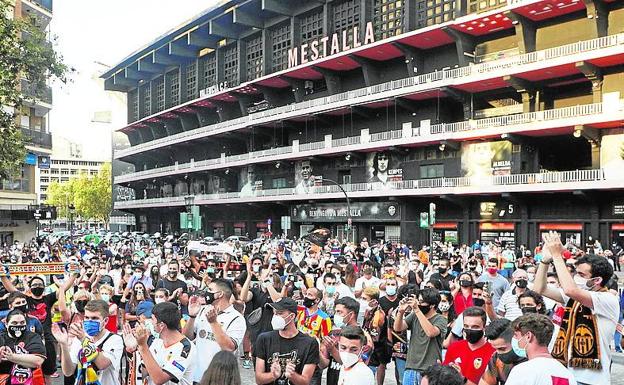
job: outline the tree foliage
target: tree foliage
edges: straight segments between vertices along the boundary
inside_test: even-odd
[[[87,220],[96,220],[108,224],[112,205],[111,163],[105,163],[101,168],[98,174],[93,176],[83,173],[79,177],[62,183],[52,182],[48,188],[48,198],[46,203],[57,207],[57,213],[63,217],[68,217],[68,209],[69,205],[74,205],[75,209],[75,215]]]
[[[16,115],[19,111],[24,101],[30,98],[40,98],[44,95],[48,79],[57,79],[65,83],[67,75],[70,71],[63,61],[61,56],[55,52],[45,33],[37,25],[36,19],[24,18],[13,18],[8,16],[13,14],[13,5],[7,0],[0,0],[0,107],[0,163],[0,179],[13,176],[18,172],[25,157],[24,141],[17,123]],[[29,96],[24,95],[21,89],[21,82],[22,78],[29,82]]]

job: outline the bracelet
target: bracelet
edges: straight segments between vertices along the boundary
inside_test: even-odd
[[[542,260],[540,260],[541,265],[542,264],[549,265],[553,262],[552,261],[550,262],[545,262]]]
[[[197,316],[198,315],[193,316],[189,315],[189,318],[195,319]]]

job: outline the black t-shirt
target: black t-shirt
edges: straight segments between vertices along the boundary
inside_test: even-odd
[[[246,304],[246,312],[249,307],[250,312],[262,307],[262,314],[260,320],[257,324],[249,326],[249,330],[253,337],[262,333],[274,330],[273,329],[271,323],[273,313],[272,308],[264,305],[273,302],[269,294],[257,286],[250,289],[252,293],[252,300]]]
[[[12,338],[5,332],[0,332],[0,346],[5,346],[10,348],[12,352],[20,354],[36,354],[45,357],[46,355],[46,350],[41,337],[36,333],[31,332],[27,330],[19,339]],[[35,369],[30,369],[23,366],[19,366],[14,369],[15,363],[8,361],[0,361],[0,374],[12,374],[12,371],[20,371],[15,373],[15,375],[28,375],[28,378],[32,378],[32,371]]]
[[[399,296],[397,294],[394,301],[391,300],[386,296],[381,297],[378,301],[380,306],[386,315],[388,318],[391,310],[397,308],[399,304],[400,300]]]
[[[29,316],[36,318],[42,323],[46,337],[51,336],[51,324],[52,308],[54,304],[57,300],[57,296],[56,291],[43,296],[43,297],[38,299],[29,296],[27,299],[28,303],[29,311]]]
[[[286,380],[283,374],[288,360],[294,361],[295,365],[295,371],[301,375],[305,365],[309,364],[318,365],[319,361],[319,345],[315,339],[300,332],[293,338],[285,338],[281,336],[278,331],[270,331],[259,335],[254,346],[254,357],[262,358],[265,362],[264,372],[269,372],[271,365],[276,359],[279,360],[282,370],[282,380]],[[280,378],[272,383],[278,385]],[[291,384],[288,380],[285,384]]]
[[[433,280],[437,280],[441,281],[442,285],[442,290],[450,291],[450,282],[454,280],[456,278],[451,274],[449,274],[445,277],[438,273],[435,273],[430,276],[430,281]]]
[[[326,384],[329,385],[337,385],[339,379],[340,369],[342,368],[342,364],[334,360],[333,355],[332,357],[330,353],[329,358],[329,365],[327,369]],[[330,336],[336,337],[340,335],[340,329],[334,329],[330,332]]]
[[[167,289],[170,295],[177,289],[181,288],[183,293],[188,293],[188,287],[186,283],[179,279],[174,280],[176,281],[171,281],[167,279],[161,279],[158,283],[157,288],[163,288]],[[176,303],[180,309],[182,314],[188,314],[187,306],[181,304],[178,298],[175,303]]]

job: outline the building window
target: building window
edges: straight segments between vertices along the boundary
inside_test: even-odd
[[[31,192],[31,188],[30,183],[31,177],[34,172],[34,168],[31,166],[23,165],[20,172],[16,177],[7,179],[0,179],[0,190],[14,191],[21,192]]]
[[[271,31],[272,49],[272,70],[275,72],[287,68],[288,55],[288,51],[291,46],[291,35],[290,24],[285,24]]]
[[[439,178],[444,177],[444,165],[442,164],[430,164],[428,165],[424,165],[420,166],[420,175],[421,179],[435,178]]]
[[[156,110],[156,111],[151,112],[153,113],[161,111],[165,109],[165,98],[164,77],[162,76],[157,79],[156,79],[154,83],[155,94],[156,106],[155,104]]]
[[[191,100],[196,98],[198,93],[197,84],[197,61],[192,61],[194,62],[189,63],[186,69],[186,96],[185,100]]]
[[[354,26],[358,26],[359,30],[363,30],[360,26],[360,0],[347,0],[333,5],[333,25],[335,33],[340,33],[344,30],[347,30],[348,42],[351,46],[353,42],[353,35],[351,31]]]
[[[277,188],[286,188],[287,186],[287,182],[286,178],[275,178],[273,179],[272,180],[272,188],[276,189]]]
[[[507,0],[469,0],[469,6],[468,4],[469,13],[479,13],[498,8],[502,7],[507,5]]]
[[[313,12],[301,17],[300,21],[301,41],[302,44],[309,44],[313,41],[318,41],[323,35],[323,16],[322,12]],[[312,54],[311,50],[308,50],[308,60]]]
[[[417,27],[420,28],[438,24],[455,19],[455,0],[417,0],[416,12],[417,20]]]
[[[375,0],[374,4],[373,23],[375,30],[376,39],[384,39],[401,34],[403,31],[403,8],[404,4],[403,0]]]
[[[224,50],[224,79],[230,87],[238,84],[238,63],[237,46],[238,45],[234,44]]]
[[[141,117],[143,117],[148,116],[152,114],[152,104],[151,89],[151,85],[149,82],[142,87],[143,99],[143,113]]]
[[[207,55],[203,62],[203,88],[207,88],[216,84],[216,57],[214,52]]]
[[[139,98],[138,90],[136,89],[128,93],[128,101],[129,121],[131,122],[135,121],[139,119],[139,103],[138,96]]]
[[[170,92],[170,99],[167,108],[169,108],[180,104],[180,73],[179,69],[177,69],[167,73],[167,77],[169,82]]]
[[[263,72],[263,60],[262,39],[262,35],[258,35],[258,36],[246,42],[247,71],[247,80],[251,81],[258,78],[262,76]]]

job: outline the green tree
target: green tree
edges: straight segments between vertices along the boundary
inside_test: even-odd
[[[48,42],[45,32],[38,27],[36,19],[24,18],[14,19],[8,15],[13,15],[13,5],[7,0],[0,0],[0,107],[0,163],[0,179],[16,175],[20,168],[25,157],[25,152],[24,142],[17,121],[16,115],[20,110],[23,102],[29,98],[39,98],[44,95],[47,79],[57,79],[64,82],[70,70],[63,62],[62,57],[54,51],[52,45]],[[25,96],[21,89],[22,78],[28,82],[30,96]]]
[[[68,208],[70,204],[75,205],[75,198],[74,189],[76,184],[74,179],[61,183],[54,181],[48,186],[46,204],[54,206],[57,208],[57,215],[60,217],[69,218]]]

